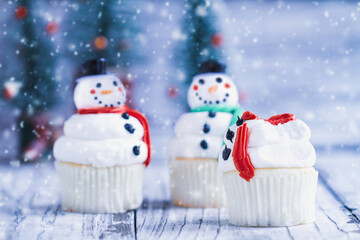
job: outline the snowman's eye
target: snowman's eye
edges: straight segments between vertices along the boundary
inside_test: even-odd
[[[216,82],[221,83],[222,82],[222,78],[216,78]]]
[[[199,83],[203,85],[205,82],[205,80],[204,79],[200,79],[199,82]]]
[[[101,83],[97,83],[96,86],[98,88],[102,87],[101,86]]]
[[[113,85],[116,86],[119,84],[115,81],[113,81]]]

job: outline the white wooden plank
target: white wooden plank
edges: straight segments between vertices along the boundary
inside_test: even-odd
[[[83,217],[84,217],[82,231],[82,237],[85,239],[135,239],[134,218],[134,213],[132,210],[131,212],[114,214],[84,214]]]
[[[228,220],[228,212],[225,208],[220,211],[221,227],[217,239],[291,239],[289,233],[285,227],[266,227],[268,228],[260,227],[242,227],[236,226],[229,224]]]
[[[25,165],[16,169],[8,167],[4,167],[0,169],[0,189],[2,192],[1,198],[2,204],[0,216],[0,231],[6,239],[94,239],[117,239],[121,238],[130,239],[135,239],[134,215],[133,211],[121,214],[85,214],[64,212],[60,210],[60,199],[58,181],[52,164],[48,162],[34,165]]]
[[[138,239],[174,239],[177,233],[181,228],[183,224],[186,213],[186,208],[173,209],[173,211],[169,211],[170,203],[166,201],[154,201],[150,202],[144,201],[142,208],[136,211],[137,227],[136,231]]]
[[[0,183],[1,183],[2,200],[1,215],[0,214],[1,222],[1,234],[7,239],[16,239],[20,238],[22,234],[19,230],[20,226],[26,219],[27,215],[29,211],[29,205],[31,201],[35,196],[32,186],[34,178],[34,172],[28,171],[28,167],[13,167],[7,166],[1,169]]]
[[[318,153],[318,157],[316,167],[320,173],[319,175],[321,179],[323,179],[328,188],[330,188],[335,196],[340,201],[341,201],[348,210],[353,213],[356,221],[360,221],[360,178],[358,177],[360,170],[360,156],[359,152],[355,151],[322,151]]]
[[[343,205],[334,198],[334,197],[324,185],[320,179],[317,191],[317,207],[316,224],[323,238],[328,239],[332,238],[335,239],[360,238],[359,231],[359,225],[357,222],[351,221],[352,217],[347,209],[345,209]]]

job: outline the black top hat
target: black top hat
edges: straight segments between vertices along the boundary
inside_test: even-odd
[[[81,77],[84,76],[95,75],[106,74],[107,72],[107,63],[105,58],[96,58],[98,59],[94,59],[88,60],[82,63],[81,68]]]
[[[223,64],[217,61],[213,60],[207,60],[207,61],[202,63],[200,67],[200,73],[224,73],[226,68],[227,67]]]

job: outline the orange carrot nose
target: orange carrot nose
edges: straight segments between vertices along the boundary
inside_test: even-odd
[[[211,94],[216,92],[218,88],[218,85],[213,85],[215,86],[211,86],[208,90],[210,94],[211,92]]]
[[[110,94],[114,91],[110,90],[105,90],[100,92],[102,93],[100,94],[107,95],[105,94]]]

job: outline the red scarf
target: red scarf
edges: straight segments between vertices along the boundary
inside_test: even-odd
[[[142,139],[143,141],[146,145],[148,149],[148,155],[146,160],[144,163],[146,167],[149,165],[151,158],[151,149],[150,136],[149,125],[147,120],[144,115],[137,111],[129,108],[125,105],[124,105],[120,107],[107,107],[87,108],[79,109],[77,114],[89,114],[110,113],[115,113],[122,114],[127,112],[130,116],[134,117],[138,120],[139,120],[144,129],[144,135]]]
[[[246,121],[251,120],[259,119],[258,116],[246,110],[241,117],[245,121],[242,125],[237,128],[237,133],[232,154],[233,160],[235,167],[239,172],[240,177],[244,179],[249,182],[251,178],[253,178],[255,173],[255,169],[251,161],[250,155],[248,153],[248,145],[250,133]],[[268,119],[262,119],[274,125],[283,124],[296,119],[296,118],[293,114],[285,113],[286,114],[277,115],[273,116]]]

